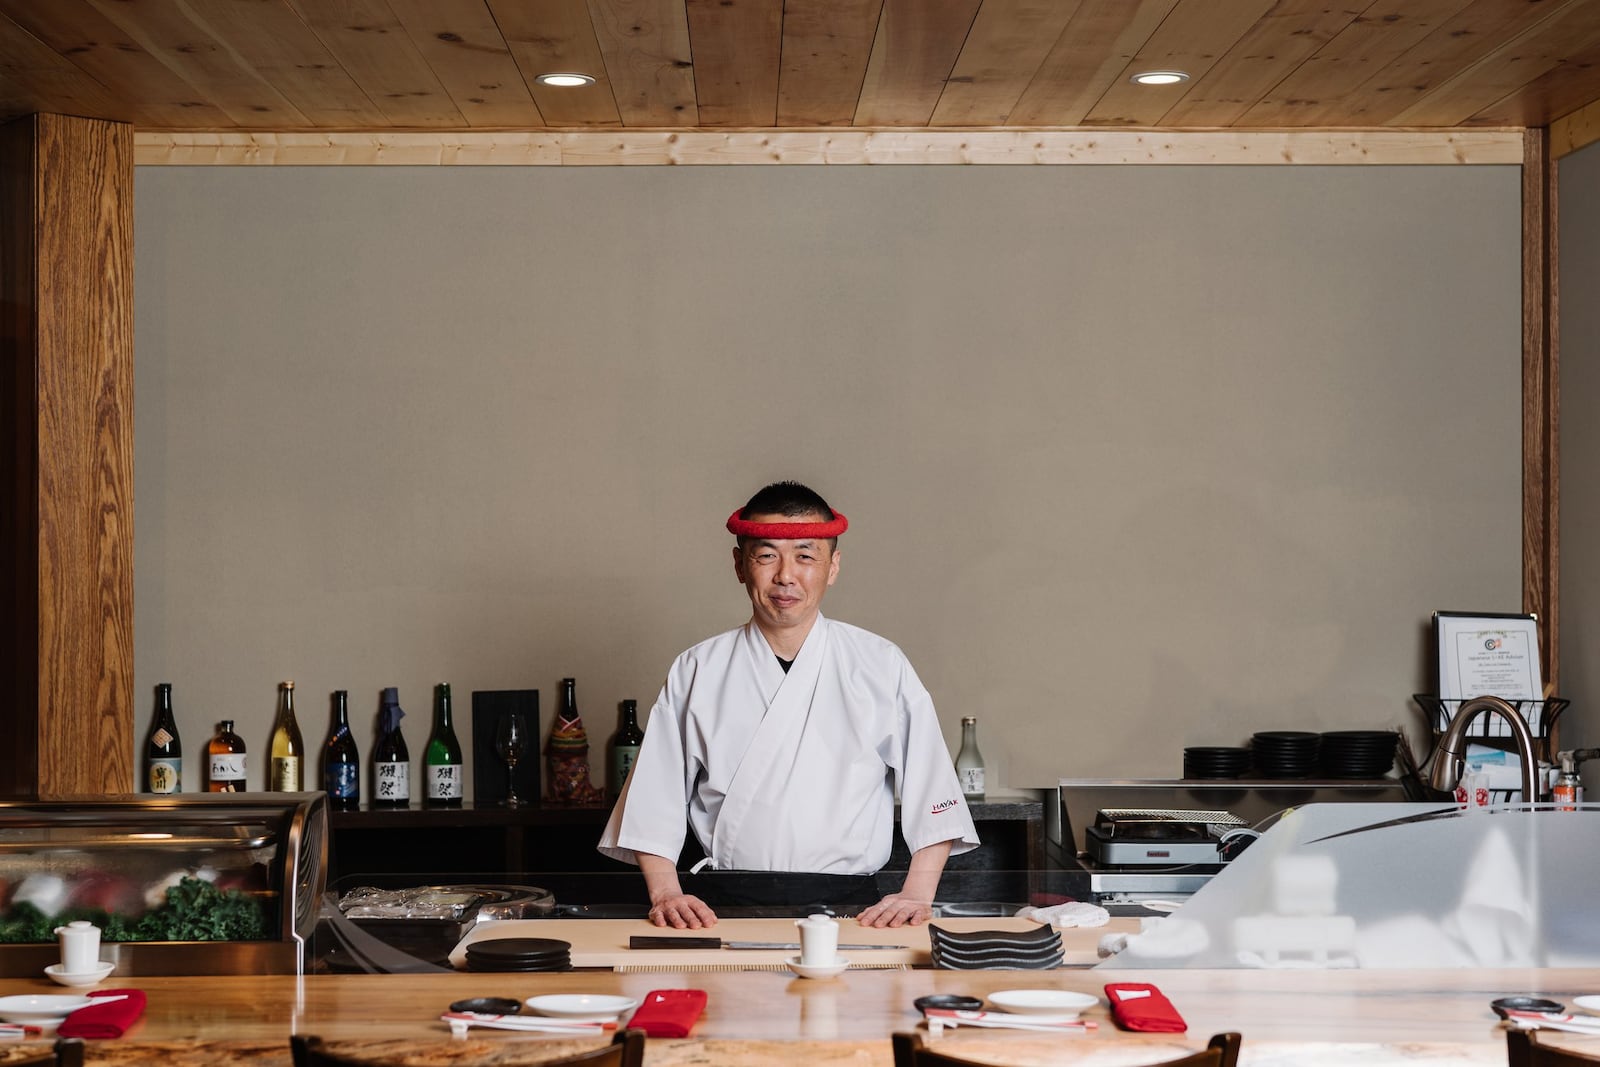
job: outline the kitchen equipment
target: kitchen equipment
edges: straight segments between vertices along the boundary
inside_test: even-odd
[[[635,950],[712,949],[747,950],[800,950],[802,946],[797,942],[776,942],[731,940],[725,941],[716,937],[682,937],[634,935],[629,938],[628,948]],[[835,946],[838,950],[905,950],[910,946],[894,944],[840,944]]]
[[[1104,808],[1099,811],[1093,824],[1085,829],[1087,852],[1096,862],[1108,866],[1151,866],[1218,865],[1224,862],[1220,849],[1224,834],[1246,828],[1243,820],[1227,811],[1142,808]]]
[[[400,889],[381,889],[368,886],[355,887],[339,896],[338,910],[354,924],[390,946],[430,963],[447,964],[449,953],[470,928],[481,920],[539,918],[553,914],[556,902],[550,891],[530,885],[477,885],[419,886]]]

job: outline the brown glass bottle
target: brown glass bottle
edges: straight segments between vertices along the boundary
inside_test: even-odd
[[[242,792],[247,790],[245,745],[242,739],[233,732],[233,720],[224,720],[219,723],[218,733],[208,742],[208,792]]]

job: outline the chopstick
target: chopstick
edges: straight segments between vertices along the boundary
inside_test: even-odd
[[[19,1039],[42,1034],[42,1029],[36,1026],[19,1024],[5,1023],[0,1025],[0,1039]]]
[[[514,1030],[574,1034],[599,1034],[616,1028],[617,1024],[614,1020],[609,1022],[580,1020],[567,1020],[555,1017],[536,1017],[467,1012],[445,1012],[439,1018],[448,1023],[453,1031],[459,1030],[463,1031],[470,1026]]]
[[[1082,1033],[1098,1028],[1093,1020],[1076,1020],[1055,1022],[1041,1021],[1029,1021],[1027,1016],[1011,1013],[927,1008],[923,1013],[931,1025],[958,1026],[966,1025],[984,1027],[1004,1028],[1061,1033]]]

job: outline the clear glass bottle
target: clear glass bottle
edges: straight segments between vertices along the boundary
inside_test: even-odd
[[[247,780],[246,748],[243,740],[233,732],[234,720],[222,720],[219,724],[217,733],[208,743],[208,792],[242,792],[247,790]]]
[[[170,683],[159,683],[156,688],[155,716],[147,738],[146,751],[146,770],[147,790],[154,794],[175,794],[181,792],[182,749],[173,712]]]
[[[294,681],[280,682],[277,715],[271,740],[269,790],[298,792],[304,790],[304,742],[294,714]]]
[[[644,735],[637,722],[637,702],[629,698],[621,703],[621,722],[611,741],[611,749],[608,767],[608,791],[613,799],[619,796],[638,754]]]
[[[360,801],[360,772],[359,753],[348,722],[348,691],[339,690],[332,693],[332,723],[329,737],[324,747],[322,773],[322,787],[332,807],[343,809],[358,809]]]
[[[433,729],[425,751],[426,781],[426,802],[431,805],[456,806],[462,803],[464,793],[462,753],[453,728],[450,683],[439,683],[435,689],[435,707]]]
[[[962,740],[960,749],[955,761],[955,767],[964,798],[970,802],[983,800],[985,793],[985,763],[976,739],[976,717],[968,716],[962,718]]]
[[[385,807],[408,807],[410,802],[410,772],[409,753],[401,729],[401,721],[405,714],[399,705],[397,687],[387,687],[382,692],[380,711],[379,740],[374,752],[373,805]]]

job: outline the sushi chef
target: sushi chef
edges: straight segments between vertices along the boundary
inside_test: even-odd
[[[873,633],[822,616],[819,605],[841,569],[837,541],[849,523],[812,490],[796,482],[779,482],[762,489],[729,518],[735,572],[753,607],[748,623],[690,647],[674,661],[648,720],[643,746],[598,845],[601,853],[640,866],[650,897],[649,919],[657,926],[700,928],[716,924],[715,905],[859,905],[858,922],[871,926],[918,924],[928,919],[946,859],[978,846],[973,820],[960,790],[931,698],[900,648]],[[874,876],[891,855],[896,788],[901,797],[901,828],[912,859],[899,889],[883,895]],[[706,857],[686,872],[677,867],[690,828]]]

